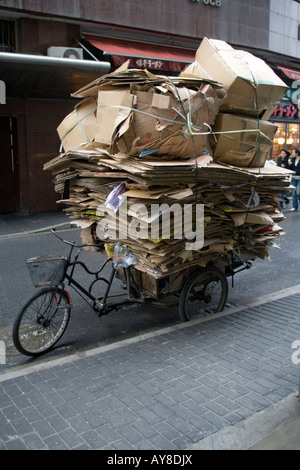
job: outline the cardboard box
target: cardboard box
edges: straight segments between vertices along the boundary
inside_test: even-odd
[[[118,128],[127,118],[130,115],[134,100],[134,96],[128,92],[118,91],[104,91],[100,90],[98,94],[97,117],[95,136],[95,141],[110,146],[112,145],[114,136]]]
[[[172,285],[169,286],[174,290],[167,289],[169,280],[169,277],[159,279],[152,276],[147,272],[138,266],[139,269],[131,269],[131,287],[135,288],[137,287],[139,291],[147,292],[147,293],[156,298],[157,298],[164,288],[168,292],[175,292],[175,288],[177,291],[178,289],[173,280],[175,276],[170,276],[170,282],[172,278]],[[119,268],[117,271],[119,277],[125,282],[125,277],[123,268]]]
[[[255,119],[244,116],[222,113],[220,113],[213,128],[214,137],[213,156],[214,160],[220,162],[240,167],[263,167],[265,163],[278,127],[267,121],[259,121]]]
[[[186,158],[193,155],[196,151],[197,155],[201,155],[203,151],[210,154],[210,149],[207,136],[209,125],[213,124],[219,111],[220,104],[224,101],[225,92],[223,88],[216,90],[210,85],[206,84],[202,89],[197,91],[186,89],[182,95],[181,102],[175,100],[171,94],[162,94],[150,92],[136,92],[137,101],[135,108],[120,129],[117,135],[118,139],[117,146],[119,151],[134,156],[139,156],[145,153],[159,156],[168,155]],[[193,136],[190,131],[194,132]]]
[[[210,127],[215,120],[226,92],[221,85],[214,83],[209,83],[205,80],[195,79],[178,78],[176,82],[141,71],[129,71],[125,74],[113,74],[100,84],[90,84],[92,96],[85,98],[63,122],[58,130],[64,145],[64,150],[90,150],[95,147],[105,149],[111,153],[122,153],[132,156],[144,157],[145,155],[162,156],[167,155],[182,158],[188,158],[195,154],[210,153],[208,138]]]
[[[87,98],[79,103],[75,108],[73,112],[68,115],[62,122],[57,129],[60,138],[65,152],[69,150],[86,150],[93,149],[95,145],[91,145],[94,140],[96,125],[96,117],[97,103],[94,98]]]
[[[221,107],[221,111],[227,111],[254,116],[258,115],[263,119],[267,120],[270,116],[288,89],[286,85],[264,61],[245,51],[237,50],[231,47],[230,45],[223,41],[204,38],[199,47],[196,54],[196,61],[185,69],[181,76],[191,77],[194,76],[213,80],[222,83],[228,94],[225,102]]]

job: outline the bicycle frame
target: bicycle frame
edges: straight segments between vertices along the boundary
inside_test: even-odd
[[[137,297],[132,294],[132,291],[130,279],[130,268],[123,268],[126,282],[127,298],[117,301],[108,303],[107,301],[117,270],[113,265],[109,279],[99,276],[107,264],[112,261],[111,257],[106,259],[98,271],[90,271],[84,262],[78,260],[79,255],[84,247],[89,247],[94,246],[98,248],[100,246],[90,244],[84,245],[80,245],[64,240],[56,234],[54,228],[50,231],[59,239],[63,242],[71,246],[70,252],[68,258],[68,262],[65,269],[64,278],[63,282],[61,284],[62,289],[65,290],[65,280],[67,280],[69,285],[85,300],[98,315],[99,317],[107,314],[114,310],[127,304],[144,303],[152,299],[146,299],[136,286],[133,277],[132,279]],[[76,266],[80,266],[90,275],[94,276],[93,280],[90,284],[88,290],[72,277]],[[95,297],[92,293],[92,288],[97,281],[102,281],[107,284],[106,289],[102,298]],[[75,247],[79,248],[79,250],[73,261],[70,260]],[[92,307],[87,299],[91,300],[93,303]],[[69,274],[68,271],[71,267],[71,271]]]
[[[107,300],[112,284],[114,278],[116,273],[116,269],[112,267],[112,271],[109,279],[98,277],[98,275],[104,268],[108,261],[107,259],[100,270],[96,273],[91,273],[83,262],[74,262],[70,263],[68,267],[73,266],[74,269],[76,265],[81,265],[85,270],[88,274],[93,274],[97,278],[90,284],[89,291],[85,288],[74,279],[70,274],[66,273],[65,278],[70,286],[74,288],[79,294],[81,293],[93,302],[92,310],[96,311],[99,316],[106,315],[111,311],[115,309],[128,303],[133,303],[133,299],[129,298],[121,301],[109,303],[108,305]],[[94,296],[91,292],[92,286],[98,281],[104,281],[107,285],[103,298],[98,298]],[[86,302],[88,300],[81,295],[81,296]]]
[[[58,239],[71,247],[68,256],[59,258],[63,260],[55,273],[49,268],[46,286],[28,300],[17,316],[13,328],[13,340],[17,350],[23,354],[31,356],[37,356],[51,349],[60,339],[66,330],[70,317],[72,305],[70,295],[65,289],[65,285],[69,285],[83,298],[99,317],[128,304],[147,304],[160,307],[178,307],[180,318],[184,321],[190,320],[193,313],[188,307],[195,301],[199,302],[200,311],[196,310],[196,314],[217,313],[224,308],[228,292],[228,286],[226,275],[235,275],[235,268],[239,268],[238,273],[243,264],[242,259],[227,259],[227,263],[220,259],[224,263],[223,269],[213,265],[201,269],[196,265],[192,265],[172,274],[162,277],[161,282],[150,280],[133,265],[122,269],[113,262],[113,257],[108,256],[97,271],[90,270],[84,262],[79,260],[79,255],[85,247],[100,247],[93,244],[80,245],[64,240],[52,229],[51,231]],[[88,275],[94,277],[87,288],[74,278],[75,266],[80,266]],[[111,290],[116,274],[124,283],[127,290],[127,297],[123,293],[121,301],[114,298],[121,296]],[[198,295],[194,288],[213,289],[217,282],[218,288],[217,295],[213,297],[213,293]],[[92,292],[93,286],[99,281],[103,282],[107,287],[101,290],[101,297],[96,297]],[[103,269],[112,261],[111,273],[104,278]],[[77,254],[73,257],[73,251],[75,247],[79,249]],[[51,261],[53,257],[46,257],[46,261]],[[250,268],[250,263],[246,262],[246,269]],[[38,287],[41,282],[33,282]],[[40,268],[38,264],[32,267]],[[110,292],[112,296],[108,302]],[[64,311],[59,314],[60,308]]]
[[[127,298],[117,301],[108,302],[108,299],[113,281],[118,270],[113,266],[109,279],[100,276],[106,265],[112,261],[112,258],[107,258],[102,265],[99,270],[94,272],[89,270],[85,263],[77,260],[84,247],[95,247],[99,248],[99,245],[88,244],[84,245],[79,245],[65,240],[56,234],[54,228],[50,231],[60,240],[66,244],[70,245],[71,249],[68,258],[68,262],[65,269],[63,282],[60,285],[63,290],[67,279],[69,285],[80,295],[97,314],[100,317],[107,314],[120,307],[130,304],[150,304],[158,306],[174,306],[179,303],[172,301],[168,304],[162,303],[157,299],[150,297],[146,294],[137,286],[131,271],[131,267],[123,268],[125,282],[127,293]],[[80,265],[89,275],[94,276],[94,280],[91,282],[88,290],[73,278],[75,267]],[[234,275],[238,272],[251,267],[251,261],[239,261],[237,267],[241,269],[234,269],[234,260],[228,260],[227,275],[232,277],[232,284]],[[97,281],[101,281],[107,284],[103,297],[99,298],[92,295],[92,288]],[[70,260],[75,247],[80,248],[73,261]],[[92,307],[89,303],[87,299],[93,302]],[[69,268],[71,268],[71,272],[68,273]]]

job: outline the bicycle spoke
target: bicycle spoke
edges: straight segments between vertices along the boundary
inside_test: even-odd
[[[227,296],[227,282],[225,276],[217,269],[213,267],[209,267],[201,271],[193,273],[183,289],[180,300],[180,314],[183,321],[189,320],[203,316],[207,316],[220,311],[223,307]]]
[[[69,302],[67,297],[61,293],[57,294],[55,289],[50,289],[41,292],[32,298],[21,312],[19,316],[18,320],[14,329],[14,341],[17,347],[22,353],[30,355],[37,355],[50,349],[58,340],[64,332],[68,323],[70,313],[69,308]]]

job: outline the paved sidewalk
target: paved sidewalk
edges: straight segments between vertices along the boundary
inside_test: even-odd
[[[292,343],[300,337],[300,285],[271,297],[261,299],[241,310],[231,309],[208,320],[185,323],[110,345],[45,362],[40,360],[20,369],[0,372],[0,449],[71,449],[191,451],[201,449],[247,449],[265,445],[270,449],[300,449],[299,427],[300,417],[300,402],[296,396],[299,383],[299,367],[292,362]],[[278,434],[283,432],[286,439],[278,438]]]

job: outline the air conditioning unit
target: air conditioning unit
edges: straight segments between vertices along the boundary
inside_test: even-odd
[[[53,57],[75,59],[82,60],[83,58],[83,50],[80,48],[75,48],[57,47],[53,47],[53,46],[48,48],[47,52],[48,56]]]

